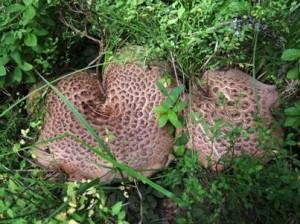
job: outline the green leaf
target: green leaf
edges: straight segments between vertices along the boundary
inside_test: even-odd
[[[33,4],[33,0],[23,0],[23,3],[27,6],[32,5]]]
[[[184,89],[183,85],[180,85],[178,86],[171,90],[171,91],[169,95],[170,98],[172,102],[173,105],[177,100],[179,96],[183,91]]]
[[[18,67],[16,67],[13,73],[13,79],[14,81],[19,82],[22,80],[22,72],[20,68]]]
[[[6,54],[1,57],[0,58],[0,65],[4,65],[8,63],[9,62],[9,58],[7,54]]]
[[[181,122],[178,120],[177,114],[173,111],[169,111],[168,114],[168,118],[172,125],[176,128],[181,128],[182,126]]]
[[[21,147],[19,143],[17,143],[13,145],[13,149],[12,149],[14,153],[16,153],[20,151]]]
[[[169,108],[164,104],[161,105],[156,107],[155,106],[154,111],[158,114],[163,114],[168,112],[169,110]]]
[[[13,4],[7,7],[7,12],[10,13],[18,12],[23,11],[25,7],[22,5],[18,3],[14,3],[16,4]]]
[[[289,127],[298,128],[296,127],[300,126],[300,121],[299,117],[291,117],[287,118],[284,124],[285,127]]]
[[[168,96],[169,94],[168,95],[168,90],[166,88],[159,79],[157,82],[156,80],[156,85],[161,92],[164,96]]]
[[[36,11],[34,7],[30,6],[26,7],[28,8],[23,12],[23,21],[24,19],[26,23],[30,21],[35,17],[36,13]]]
[[[16,193],[18,189],[18,187],[13,180],[9,179],[8,187],[9,189],[12,193]]]
[[[177,13],[179,20],[181,18],[185,11],[185,9],[182,5],[178,10]]]
[[[291,61],[298,60],[300,57],[300,49],[288,49],[284,51],[281,57],[282,60],[287,61]]]
[[[180,112],[187,107],[187,103],[182,101],[180,101],[176,103],[173,109],[175,112]]]
[[[5,76],[6,74],[6,70],[4,66],[2,65],[0,65],[0,76]]]
[[[37,46],[37,38],[35,34],[33,33],[29,33],[25,35],[25,45],[29,47],[33,47]]]
[[[120,201],[118,202],[111,207],[112,211],[113,216],[114,215],[117,215],[121,210],[123,206],[123,205],[122,201]]]
[[[22,62],[20,54],[18,51],[15,51],[11,53],[11,56],[15,62],[19,65],[23,63]]]
[[[300,108],[295,107],[292,107],[285,109],[284,113],[288,116],[299,116],[300,118]]]
[[[174,152],[176,156],[183,156],[185,152],[185,146],[183,145],[179,145],[181,146],[177,146],[174,150]]]
[[[167,25],[171,25],[176,23],[178,20],[178,18],[176,18],[168,20]]]
[[[176,137],[175,144],[175,145],[179,146],[182,145],[186,145],[188,143],[189,139],[189,137],[187,133],[185,131],[184,133],[177,138]]]
[[[163,115],[159,117],[159,128],[161,128],[165,126],[169,119],[167,115]]]
[[[287,78],[294,80],[296,80],[298,77],[300,73],[299,71],[299,67],[295,66],[297,67],[295,67],[289,70],[287,74]]]
[[[18,66],[24,71],[29,71],[33,69],[33,66],[30,64],[26,62],[25,62],[21,65]]]

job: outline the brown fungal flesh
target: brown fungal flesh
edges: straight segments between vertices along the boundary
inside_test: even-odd
[[[250,75],[238,70],[230,70],[226,71],[208,71],[203,75],[201,83],[205,84],[206,96],[202,94],[193,97],[191,105],[191,110],[197,117],[188,121],[188,130],[191,137],[187,146],[196,150],[199,154],[199,160],[205,166],[211,165],[212,169],[222,169],[222,165],[219,160],[225,155],[232,157],[244,153],[256,156],[260,156],[264,154],[262,149],[258,145],[258,136],[253,130],[257,129],[258,123],[257,118],[262,118],[262,122],[268,127],[272,120],[271,109],[277,106],[278,94],[275,86],[268,85],[256,80],[254,81]],[[236,136],[233,140],[229,137],[233,132],[234,128],[239,128],[239,132],[243,131],[248,136]],[[218,121],[222,121],[218,131],[214,130]]]
[[[106,69],[103,82],[104,94],[100,91],[99,82],[93,74],[81,73],[59,81],[56,86],[73,104],[84,117],[107,143],[116,159],[140,171],[145,175],[149,176],[158,169],[164,167],[173,144],[172,138],[166,130],[158,127],[156,116],[153,109],[163,101],[164,97],[154,83],[167,70],[159,66],[153,66],[149,68],[143,68],[134,63],[112,64]],[[92,152],[87,149],[79,142],[69,137],[64,138],[39,145],[39,148],[34,151],[37,161],[43,166],[53,170],[62,170],[68,174],[71,180],[100,177],[102,181],[110,181],[121,176],[111,169],[111,165],[98,157]],[[42,130],[40,135],[39,142],[68,133],[77,137],[85,143],[95,146],[95,142],[90,135],[61,100],[51,91],[46,100],[46,113]]]

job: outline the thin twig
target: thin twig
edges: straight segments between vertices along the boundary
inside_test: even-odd
[[[90,40],[97,43],[99,47],[98,54],[98,56],[89,63],[88,66],[92,66],[94,64],[100,64],[101,61],[104,54],[104,40],[103,38],[97,39],[91,36],[87,33],[87,29],[85,24],[85,30],[84,32],[78,29],[71,24],[66,21],[61,11],[59,13],[59,20],[66,26],[78,34],[80,34],[84,36]],[[102,84],[102,79],[99,70],[99,66],[96,67],[96,72],[98,80],[100,81],[100,86],[99,84],[100,90],[104,95],[104,90]]]
[[[140,219],[138,223],[138,224],[142,224],[143,222],[143,197],[138,187],[138,185],[135,179],[134,180],[135,188],[136,188],[140,201]]]
[[[170,53],[172,65],[174,72],[176,80],[178,87],[180,85],[178,77],[177,72],[175,61],[174,56],[173,58],[173,54],[170,50]]]

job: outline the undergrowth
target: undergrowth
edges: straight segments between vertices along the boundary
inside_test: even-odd
[[[300,166],[299,157],[300,115],[299,98],[300,56],[300,5],[295,1],[278,0],[274,1],[182,1],[178,0],[168,1],[98,1],[29,0],[17,1],[8,0],[0,3],[0,68],[0,223],[167,223],[161,208],[162,203],[169,196],[177,206],[176,223],[300,223]],[[266,164],[254,158],[243,156],[231,161],[223,172],[213,172],[200,166],[197,155],[184,147],[187,137],[185,132],[176,139],[174,152],[176,159],[168,168],[150,179],[141,177],[133,170],[121,165],[115,164],[120,170],[129,172],[135,177],[122,183],[102,184],[97,179],[80,183],[65,182],[63,177],[53,182],[53,176],[38,167],[31,156],[30,148],[36,140],[42,120],[29,116],[25,103],[25,97],[32,83],[41,79],[38,74],[42,73],[43,77],[54,79],[64,73],[85,67],[101,72],[102,64],[118,49],[128,44],[145,46],[149,51],[149,57],[159,57],[169,61],[183,85],[167,93],[161,84],[157,84],[160,89],[170,100],[156,109],[160,126],[170,125],[174,131],[183,127],[185,118],[179,112],[189,104],[180,100],[180,92],[189,90],[191,83],[195,84],[206,69],[236,67],[242,69],[260,80],[270,84],[276,84],[281,93],[281,107],[276,116],[279,124],[284,128],[284,140],[283,145],[274,158]],[[47,87],[54,87],[49,82]]]

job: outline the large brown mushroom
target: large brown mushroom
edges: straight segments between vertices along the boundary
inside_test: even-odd
[[[74,105],[84,117],[107,143],[112,153],[116,159],[140,171],[147,176],[153,174],[156,170],[164,167],[168,161],[173,142],[172,137],[165,128],[159,129],[157,119],[153,109],[164,101],[164,97],[154,83],[170,70],[161,64],[144,66],[141,60],[137,56],[144,52],[142,48],[129,48],[129,54],[126,48],[126,54],[130,56],[126,61],[112,59],[105,71],[103,80],[101,84],[94,75],[83,72],[59,81],[56,86]],[[70,180],[78,180],[98,177],[107,182],[120,177],[119,173],[112,169],[110,164],[106,162],[87,149],[83,143],[94,146],[96,145],[92,137],[55,93],[50,92],[46,100],[46,114],[38,143],[67,133],[78,137],[79,141],[71,137],[66,137],[42,144],[38,144],[38,148],[34,150],[33,154],[41,165],[51,170],[61,170],[68,174]],[[122,52],[115,58],[121,58]]]
[[[230,158],[244,153],[249,155],[258,156],[266,155],[266,150],[264,150],[259,138],[263,131],[258,127],[265,127],[264,133],[270,131],[271,135],[279,135],[278,131],[273,132],[269,130],[272,119],[271,109],[277,107],[278,94],[275,86],[263,84],[262,82],[255,80],[247,74],[239,70],[230,70],[226,71],[207,71],[203,76],[201,80],[202,87],[199,89],[193,88],[194,95],[191,101],[192,120],[190,119],[187,126],[191,137],[188,143],[188,147],[196,150],[199,154],[199,160],[205,166],[210,166],[214,169],[222,169],[223,165],[220,162],[222,157],[226,155]],[[269,145],[269,149],[274,149],[274,146]]]

